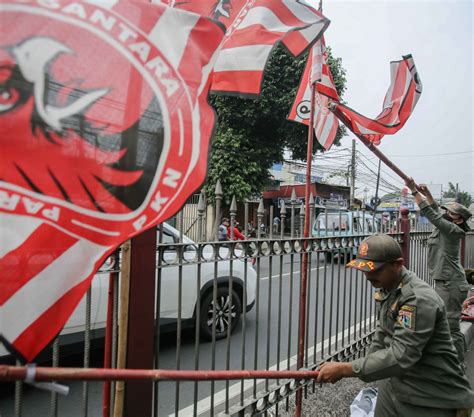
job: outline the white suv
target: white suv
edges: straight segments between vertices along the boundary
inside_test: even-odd
[[[229,248],[225,246],[220,246],[217,262],[211,262],[215,257],[212,245],[205,245],[202,251],[202,257],[210,262],[201,262],[200,306],[196,306],[197,301],[198,263],[196,259],[197,244],[184,235],[181,241],[186,245],[183,253],[181,318],[183,327],[195,326],[196,308],[200,308],[200,333],[204,339],[210,340],[212,336],[213,296],[214,280],[217,287],[216,310],[216,340],[227,336],[229,307],[229,278],[232,273],[232,294],[231,331],[237,326],[243,309],[244,289],[246,293],[246,311],[250,310],[255,302],[256,273],[252,265],[252,258],[245,258],[242,251],[236,250],[232,264],[228,258]],[[177,250],[175,246],[179,241],[179,231],[164,222],[162,240],[163,250],[162,264],[166,266],[161,267],[160,330],[164,331],[176,329],[178,314],[178,289],[179,279]],[[111,265],[110,258],[93,278],[91,296],[91,338],[94,342],[103,337],[105,328],[109,280],[109,272]],[[84,340],[86,309],[85,296],[60,333],[61,351]],[[0,358],[8,354],[0,342]],[[217,263],[217,277],[214,276]],[[158,230],[158,242],[161,234]]]

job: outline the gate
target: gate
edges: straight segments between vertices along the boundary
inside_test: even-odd
[[[427,227],[415,225],[410,232],[407,212],[390,220],[363,212],[350,224],[344,212],[326,212],[318,218],[310,238],[305,239],[295,231],[303,229],[305,212],[294,202],[267,217],[262,203],[257,212],[256,238],[240,241],[232,240],[232,227],[237,215],[235,203],[230,207],[231,227],[230,240],[224,242],[202,241],[205,229],[205,207],[197,205],[195,240],[185,233],[185,227],[174,228],[164,223],[157,230],[157,246],[151,264],[155,271],[154,291],[150,298],[145,285],[135,297],[154,299],[149,359],[156,370],[215,370],[219,371],[240,370],[268,371],[297,370],[298,341],[304,341],[304,370],[315,370],[322,361],[333,360],[343,361],[363,355],[376,325],[376,310],[371,286],[359,271],[345,268],[345,264],[354,256],[361,241],[374,232],[389,233],[400,242],[411,269],[429,283],[427,264],[427,241],[430,231]],[[277,378],[260,380],[257,376],[251,379],[199,381],[153,381],[134,389],[136,382],[70,382],[71,391],[68,397],[32,388],[23,382],[1,383],[0,416],[138,416],[147,415],[160,416],[277,415],[288,408],[290,396],[299,390],[316,390],[314,379]],[[74,316],[76,326],[67,325],[61,334],[38,360],[52,366],[104,366],[114,368],[123,366],[123,345],[120,340],[119,312],[122,306],[127,264],[128,246],[111,258],[94,279],[94,284]],[[300,283],[303,253],[308,253],[306,320],[304,333],[299,331]],[[469,233],[465,243],[464,265],[472,267],[474,260],[474,233]],[[281,227],[277,230],[267,224],[267,228],[260,227],[264,218],[272,219],[273,214],[279,214]],[[128,328],[144,327],[145,318],[137,317],[130,320]],[[137,355],[133,340],[128,339],[128,361]],[[184,224],[185,213],[180,213],[176,225]],[[79,345],[79,355],[69,355]],[[285,227],[287,215],[291,220],[289,229]],[[314,221],[314,204],[309,216]],[[132,270],[135,249],[132,242]],[[268,230],[268,235],[262,237],[261,230]],[[216,212],[219,219],[219,202]],[[299,209],[299,219],[294,213]],[[140,278],[132,275],[132,281]]]

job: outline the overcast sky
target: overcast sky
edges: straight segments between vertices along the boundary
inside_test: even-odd
[[[400,59],[403,54],[412,54],[423,84],[423,93],[411,117],[403,128],[396,135],[384,137],[380,149],[417,181],[437,184],[458,183],[461,189],[474,193],[473,82],[473,2],[452,0],[437,1],[425,0],[414,1],[382,0],[373,1],[324,0],[323,12],[332,22],[326,32],[326,43],[331,46],[334,56],[342,58],[343,66],[347,72],[347,88],[344,98],[350,107],[369,117],[374,117],[380,112],[384,96],[389,84],[389,61]],[[341,144],[345,147],[350,147],[353,136],[351,133]],[[358,149],[368,155],[372,155],[361,143],[357,143]],[[453,155],[428,155],[458,153]]]

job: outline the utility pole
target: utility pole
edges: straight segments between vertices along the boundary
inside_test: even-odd
[[[457,182],[456,185],[456,189],[455,198],[455,202],[459,202],[459,186]]]
[[[351,183],[350,206],[354,208],[355,188],[355,181],[356,169],[355,171],[356,163],[356,142],[354,138],[352,141],[352,148],[351,169]]]
[[[374,203],[373,214],[375,216],[378,205],[378,196],[380,179],[381,169],[381,159],[379,159],[378,169],[376,187]]]

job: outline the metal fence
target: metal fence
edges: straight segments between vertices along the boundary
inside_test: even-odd
[[[376,311],[372,287],[359,271],[345,268],[345,264],[354,256],[361,241],[374,232],[389,233],[400,242],[412,270],[429,283],[427,264],[427,239],[430,233],[428,226],[414,224],[408,235],[408,218],[397,215],[390,219],[365,213],[323,212],[316,216],[313,204],[309,214],[313,224],[312,237],[305,239],[295,231],[303,230],[304,211],[294,204],[287,207],[265,209],[262,203],[257,213],[256,238],[243,241],[232,241],[233,225],[237,214],[235,204],[230,209],[231,226],[230,239],[224,242],[203,242],[198,238],[205,235],[206,210],[196,204],[195,239],[186,236],[184,224],[185,214],[178,215],[175,229],[166,223],[158,228],[156,257],[152,261],[157,270],[151,298],[144,287],[142,295],[152,299],[153,320],[148,351],[136,349],[140,341],[129,336],[127,366],[133,367],[129,361],[133,356],[148,355],[153,367],[162,369],[217,370],[243,369],[266,370],[296,370],[299,340],[304,340],[304,369],[314,369],[324,360],[345,360],[363,355],[376,325]],[[0,385],[0,415],[6,416],[159,416],[270,415],[276,415],[288,408],[290,396],[301,388],[306,393],[317,389],[313,381],[295,380],[256,380],[242,381],[157,382],[139,387],[127,382],[125,406],[122,415],[120,401],[124,388],[123,383],[71,383],[71,395],[63,397],[26,386],[22,383]],[[117,255],[95,278],[86,298],[76,312],[72,323],[82,322],[81,326],[66,325],[64,331],[39,359],[53,365],[103,366],[104,353],[107,366],[116,367],[120,349],[118,341],[122,255]],[[300,281],[305,250],[308,256],[306,318],[304,333],[299,330]],[[465,263],[472,268],[474,261],[474,234],[468,234],[465,245]],[[134,317],[130,310],[129,328],[142,329],[146,320]],[[273,228],[271,222],[275,214],[281,219],[280,227]],[[113,319],[104,345],[107,316]],[[221,212],[219,200],[216,210],[218,220]],[[291,218],[290,227],[286,227],[286,217]],[[132,272],[131,280],[140,280]],[[268,228],[259,227],[266,221]],[[262,230],[269,230],[263,238]]]

